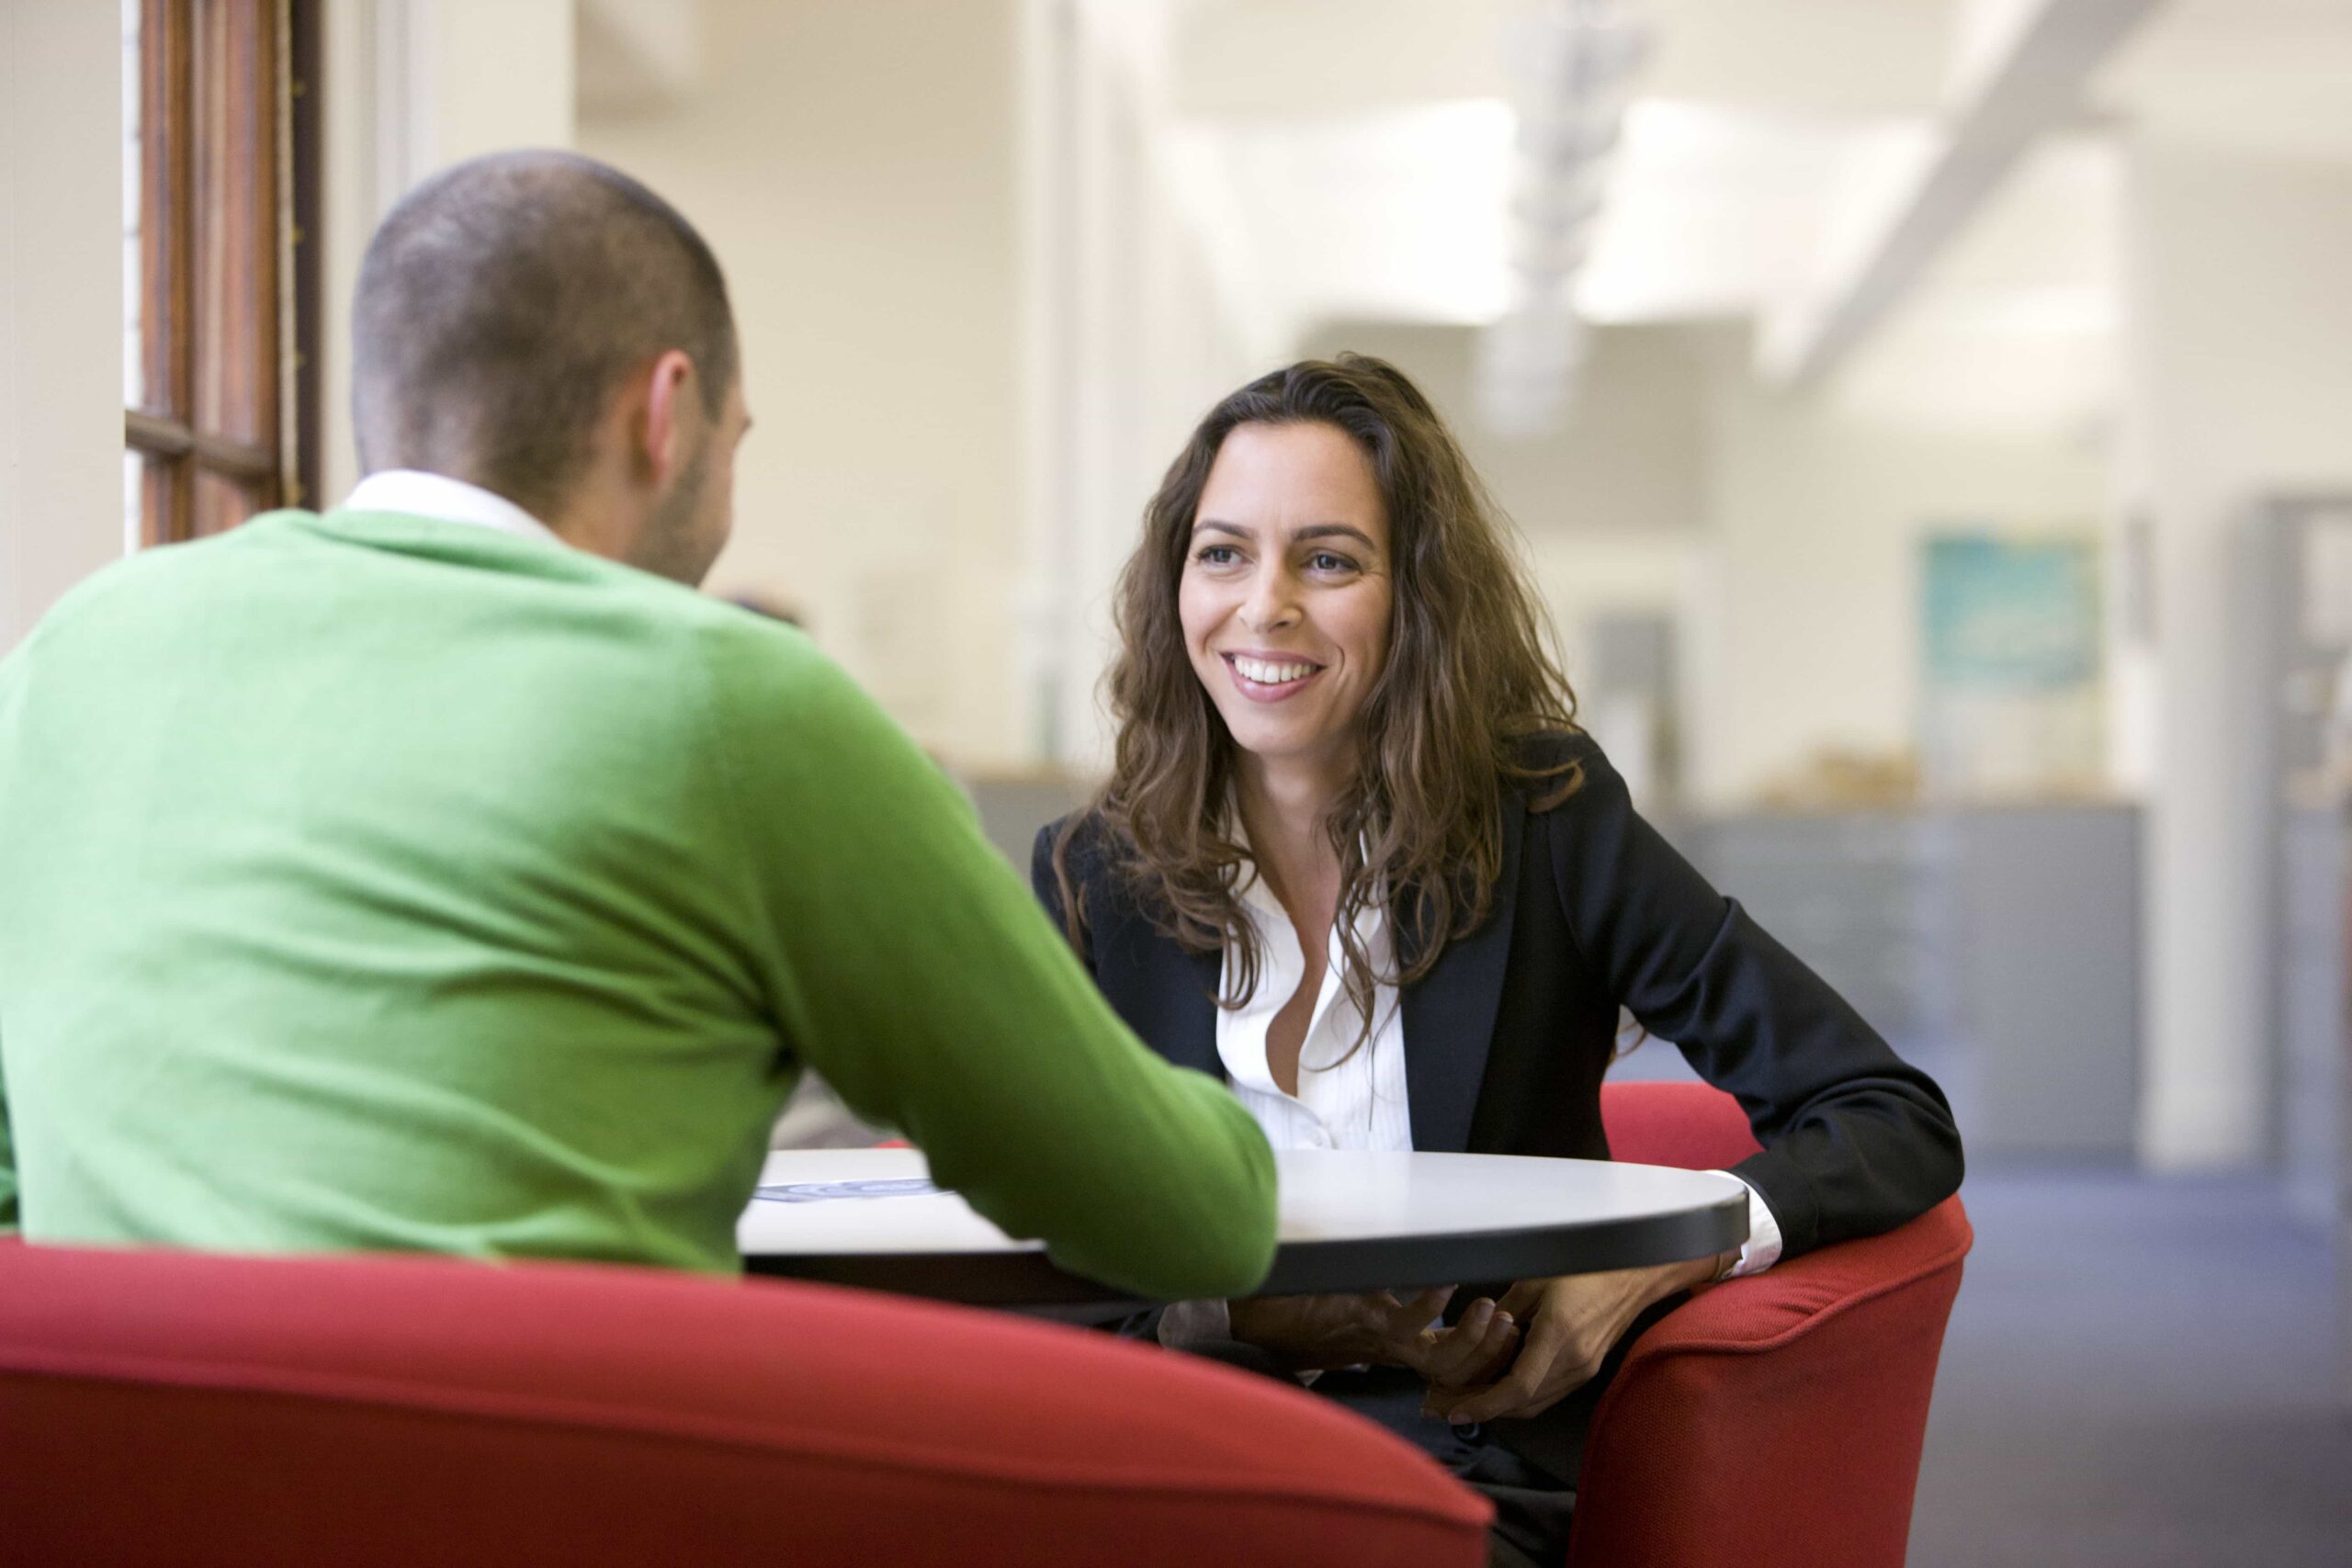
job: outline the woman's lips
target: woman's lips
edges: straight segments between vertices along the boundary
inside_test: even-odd
[[[1323,671],[1323,666],[1303,660],[1227,653],[1221,655],[1231,674],[1234,685],[1248,699],[1261,703],[1279,703],[1300,692]]]

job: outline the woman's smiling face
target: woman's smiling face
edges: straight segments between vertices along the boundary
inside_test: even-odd
[[[1321,766],[1353,765],[1365,704],[1386,662],[1393,597],[1389,521],[1371,465],[1351,437],[1328,423],[1238,424],[1224,439],[1201,493],[1179,589],[1179,615],[1192,664],[1239,749],[1264,761],[1297,761]]]

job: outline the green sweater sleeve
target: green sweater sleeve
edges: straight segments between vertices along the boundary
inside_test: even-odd
[[[1269,1268],[1274,1241],[1275,1186],[1271,1151],[1249,1114],[1211,1077],[1171,1066],[1142,1046],[1114,1014],[1013,871],[983,839],[969,806],[936,767],[842,674],[795,634],[752,625],[709,635],[719,751],[728,761],[767,960],[770,995],[784,1038],[862,1115],[899,1127],[925,1152],[935,1178],[1013,1236],[1040,1238],[1063,1268],[1154,1297],[1247,1294]]]
[[[6,1100],[4,1064],[0,1064],[0,1235],[14,1234],[20,1225],[16,1167]]]
[[[0,1236],[17,1232],[21,1224],[17,1168],[7,1100],[5,1051],[0,1051]],[[16,753],[10,737],[17,721],[19,660],[0,660],[0,817],[6,817],[10,792],[7,760]],[[5,1046],[5,1029],[0,1027],[0,1046]],[[5,966],[6,955],[0,953],[0,966]]]
[[[0,1057],[0,1235],[13,1234],[20,1225],[18,1187],[6,1086],[5,1059]]]

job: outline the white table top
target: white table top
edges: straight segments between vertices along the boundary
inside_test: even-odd
[[[1631,1267],[1699,1258],[1735,1247],[1746,1236],[1746,1189],[1727,1175],[1619,1163],[1460,1154],[1280,1151],[1280,1253],[1266,1285],[1270,1292],[1404,1287]],[[752,1271],[791,1274],[976,1302],[1069,1302],[1103,1297],[1106,1288],[1062,1275],[1045,1260],[1041,1243],[1012,1239],[955,1194],[930,1188],[923,1155],[913,1149],[779,1151],[768,1156],[759,1192],[738,1224],[739,1244]]]

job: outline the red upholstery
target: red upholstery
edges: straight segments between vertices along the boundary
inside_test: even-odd
[[[1056,1326],[827,1287],[716,1281],[628,1269],[381,1258],[284,1260],[10,1246],[0,1260],[0,1560],[32,1564],[493,1564],[583,1568],[610,1563],[986,1564],[1477,1564],[1485,1562],[1487,1506],[1400,1440],[1324,1403],[1241,1372]]]
[[[1580,1483],[1569,1568],[1902,1568],[1935,1365],[1973,1234],[1956,1196],[1893,1233],[1830,1247],[1698,1293],[1637,1340],[1596,1412]],[[1608,1085],[1601,1104],[1613,1155],[1620,1159],[1694,1168],[1726,1168],[1758,1148],[1734,1099],[1703,1084]]]

